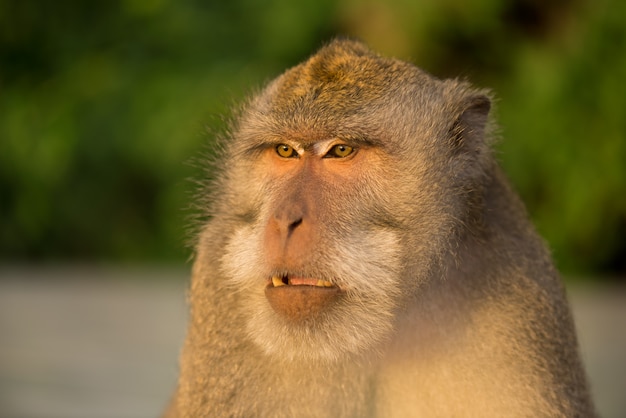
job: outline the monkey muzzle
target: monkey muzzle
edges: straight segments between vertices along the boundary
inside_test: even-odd
[[[302,277],[297,277],[283,276],[285,277],[273,276],[265,290],[265,294],[268,301],[276,313],[292,321],[300,321],[317,316],[322,312],[329,308],[340,297],[341,291],[339,287],[328,281]]]

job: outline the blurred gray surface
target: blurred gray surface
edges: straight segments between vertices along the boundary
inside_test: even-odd
[[[189,275],[185,270],[151,269],[121,269],[68,268],[41,270],[0,270],[0,417],[28,418],[32,417],[69,418],[157,417],[164,408],[175,385],[177,376],[177,358],[184,337],[186,317],[185,292]]]
[[[188,283],[189,269],[73,267],[41,269],[0,267],[0,417],[31,418],[70,418],[157,417],[164,408],[175,385],[177,376],[177,359],[184,336],[186,319],[185,290]],[[582,353],[591,379],[593,391],[600,414],[606,418],[626,417],[626,293],[623,288],[585,285],[571,287],[570,293],[579,332]]]

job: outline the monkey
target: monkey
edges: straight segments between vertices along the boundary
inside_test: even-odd
[[[379,55],[357,40],[334,39],[300,64],[286,71],[242,105],[222,139],[215,163],[217,174],[199,199],[208,216],[197,234],[189,295],[190,314],[187,334],[181,353],[179,382],[166,417],[588,417],[595,415],[565,290],[546,245],[536,232],[521,201],[502,171],[493,151],[498,134],[491,112],[492,93],[459,79],[438,79],[408,62]]]

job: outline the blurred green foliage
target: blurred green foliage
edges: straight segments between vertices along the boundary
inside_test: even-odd
[[[561,269],[570,274],[623,274],[626,270],[626,29],[626,3],[619,0],[542,1],[538,0],[393,0],[211,1],[189,0],[61,0],[57,2],[0,0],[0,258],[3,262],[61,260],[175,261],[185,259],[185,212],[193,186],[186,178],[199,175],[199,170],[186,163],[212,141],[207,132],[219,130],[232,105],[250,91],[302,59],[336,34],[360,37],[382,53],[409,60],[441,77],[462,76],[493,90],[500,99],[496,110],[504,139],[498,146],[501,161],[526,202],[538,228],[552,247]]]

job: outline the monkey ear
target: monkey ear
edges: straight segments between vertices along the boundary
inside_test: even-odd
[[[489,112],[491,108],[491,100],[487,95],[481,94],[477,94],[468,97],[463,100],[460,107],[461,112],[457,117],[451,128],[449,137],[450,143],[455,150],[466,149],[467,146],[474,148],[484,141]]]

